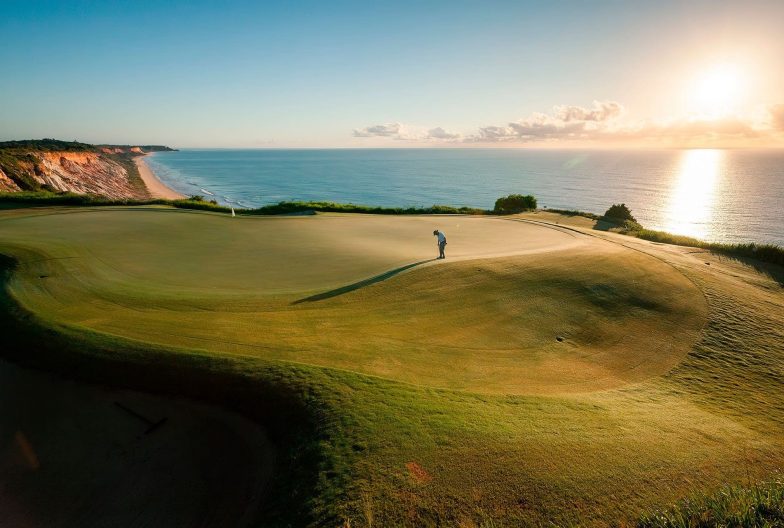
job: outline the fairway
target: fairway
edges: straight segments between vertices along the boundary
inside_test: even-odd
[[[784,357],[784,298],[778,273],[691,248],[663,245],[591,229],[589,220],[544,213],[508,217],[339,215],[240,217],[159,207],[45,208],[0,212],[0,253],[16,260],[6,285],[11,301],[25,309],[18,320],[76,355],[67,372],[99,378],[105,370],[113,383],[208,399],[241,411],[268,428],[278,462],[265,498],[279,524],[375,526],[617,525],[691,493],[769,475],[784,463],[784,405],[781,400]],[[447,260],[436,260],[435,228],[447,233]],[[15,354],[37,358],[37,346],[27,346]]]
[[[3,220],[4,241],[36,254],[24,258],[11,290],[26,307],[53,320],[154,343],[346,369],[420,385],[486,393],[525,394],[581,392],[611,388],[666,372],[686,354],[704,324],[705,304],[693,283],[655,258],[566,230],[502,219],[462,217],[390,217],[347,215],[277,218],[231,218],[210,214],[160,210],[101,210]],[[433,262],[434,240],[430,233],[435,222],[449,234],[449,260]]]

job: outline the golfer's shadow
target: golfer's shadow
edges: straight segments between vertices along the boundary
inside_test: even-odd
[[[308,302],[313,302],[331,298],[386,280],[400,273],[420,265],[437,260],[436,258],[432,258],[405,265],[364,280],[321,293],[293,301],[292,304],[298,304]]]

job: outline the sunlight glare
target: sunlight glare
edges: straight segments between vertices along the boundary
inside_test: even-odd
[[[737,67],[731,64],[720,64],[702,74],[696,81],[692,91],[694,109],[700,113],[716,117],[724,115],[736,110],[738,98],[741,94],[743,76]]]
[[[697,149],[684,151],[671,199],[667,212],[665,230],[673,233],[700,238],[706,238],[709,234],[709,225],[712,219],[716,185],[718,181],[724,154],[722,150],[710,149]]]

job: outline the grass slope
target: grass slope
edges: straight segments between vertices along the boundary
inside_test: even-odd
[[[683,251],[609,233],[598,236],[496,219],[454,217],[444,227],[454,261],[421,265],[386,280],[313,302],[291,303],[429,257],[433,218],[326,217],[273,219],[235,218],[172,210],[67,210],[5,211],[0,217],[0,253],[11,255],[20,263],[9,279],[6,312],[27,324],[27,332],[2,333],[20,357],[109,382],[194,394],[231,405],[269,425],[291,465],[278,470],[287,488],[275,491],[269,513],[276,522],[394,526],[575,523],[599,525],[634,521],[641,513],[696,491],[767,474],[783,464],[784,407],[779,396],[784,388],[784,298],[779,285],[736,262],[711,261],[711,266]]]
[[[712,495],[694,497],[680,502],[668,510],[660,511],[645,515],[636,525],[640,528],[694,528],[719,526],[738,527],[763,527],[778,528],[784,526],[784,482],[779,480],[747,486],[729,486]]]

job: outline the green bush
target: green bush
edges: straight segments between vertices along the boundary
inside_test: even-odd
[[[536,209],[537,205],[537,201],[535,197],[531,195],[512,194],[505,197],[502,197],[496,200],[493,212],[497,214],[512,214],[526,211]]]
[[[632,214],[630,209],[623,203],[619,204],[613,204],[605,213],[602,218],[603,220],[620,225],[624,224],[626,221],[637,222],[635,217]]]
[[[633,220],[626,220],[622,223],[621,227],[624,232],[627,233],[629,232],[634,233],[644,230],[643,226],[637,222]]]

